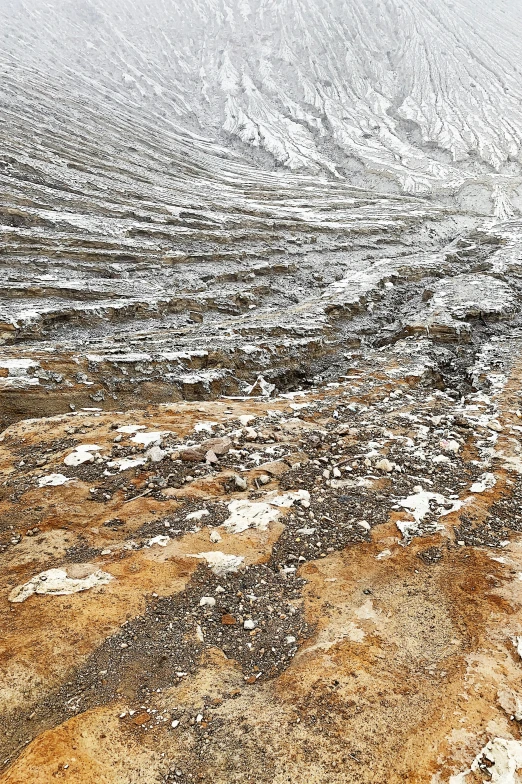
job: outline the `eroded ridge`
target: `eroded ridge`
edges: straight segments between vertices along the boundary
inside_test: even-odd
[[[183,0],[174,7],[159,0],[72,3],[6,0],[0,10],[1,142],[0,422],[4,426],[35,413],[52,415],[95,403],[105,409],[243,393],[262,375],[281,392],[339,377],[351,363],[351,353],[420,334],[448,342],[469,342],[477,326],[506,333],[518,325],[521,161],[518,11],[517,3],[436,0],[423,2],[318,0],[305,10],[290,0],[276,4],[247,0]]]

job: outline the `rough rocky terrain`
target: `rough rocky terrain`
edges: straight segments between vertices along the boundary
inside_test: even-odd
[[[176,1],[5,0],[0,9],[0,578],[1,784],[385,784],[519,784],[522,780],[522,196],[522,129],[520,75],[520,7],[509,0],[413,0],[406,5],[396,0],[184,0]]]
[[[465,392],[433,386],[429,344],[412,337],[353,363],[350,378],[304,392],[275,397],[226,398],[208,402],[179,402],[108,414],[95,408],[16,423],[4,430],[0,447],[3,570],[2,687],[4,707],[3,782],[144,782],[294,782],[398,781],[443,782],[466,770],[486,743],[495,738],[519,740],[522,615],[521,482],[520,338],[491,341],[474,366],[475,388]],[[473,773],[454,782],[482,780]]]

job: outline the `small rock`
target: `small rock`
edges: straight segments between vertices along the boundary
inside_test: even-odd
[[[460,448],[460,444],[454,439],[448,440],[443,439],[440,443],[442,449],[447,452],[452,452],[455,454],[457,454]]]
[[[213,438],[207,439],[201,443],[200,448],[206,452],[211,451],[217,456],[220,456],[228,453],[232,445],[232,440],[228,437],[221,437],[219,438]]]
[[[384,472],[388,473],[393,472],[394,464],[386,458],[378,460],[375,464],[375,468]]]
[[[236,488],[243,491],[247,489],[248,485],[247,480],[243,478],[238,475],[234,475],[234,481]]]
[[[179,456],[182,461],[189,462],[202,462],[205,458],[205,453],[202,449],[198,448],[185,448],[180,451]]]
[[[221,541],[222,537],[221,536],[217,530],[213,530],[210,534],[210,540],[212,543],[216,543],[220,541]]]
[[[245,630],[251,630],[255,629],[256,625],[254,620],[250,619],[248,619],[244,621],[243,626]]]
[[[221,621],[223,625],[235,625],[236,623],[236,618],[230,614],[226,614],[222,615]]]
[[[203,607],[204,606],[214,607],[216,603],[215,597],[205,596],[200,599],[199,605]]]
[[[160,462],[166,457],[167,453],[159,447],[160,446],[155,445],[146,452],[146,456],[153,462]]]
[[[280,476],[284,474],[290,470],[290,468],[283,460],[279,460],[260,465],[259,468],[265,472],[273,476]]]

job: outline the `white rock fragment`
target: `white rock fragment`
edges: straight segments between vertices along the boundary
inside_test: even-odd
[[[382,458],[375,463],[375,468],[384,472],[389,473],[393,471],[395,464],[390,461],[386,458]]]
[[[146,429],[146,426],[142,425],[124,425],[117,428],[116,432],[126,434],[133,434],[140,430]]]
[[[242,477],[238,475],[234,475],[234,482],[237,489],[241,491],[245,490],[249,487],[248,486],[247,480]]]
[[[79,445],[75,447],[74,451],[67,455],[64,459],[64,464],[68,466],[77,466],[87,462],[94,462],[94,456],[92,452],[100,451],[103,448],[94,444],[87,444],[83,445]]]
[[[515,636],[513,640],[513,643],[520,658],[522,659],[522,636]]]
[[[295,502],[299,502],[304,506],[309,506],[310,498],[310,493],[306,490],[300,490],[296,491],[291,491],[287,493],[268,498],[270,505],[285,508],[290,508]]]
[[[171,722],[171,727],[174,729],[178,727],[180,723],[180,721],[179,720],[175,720]]]
[[[204,642],[204,636],[203,631],[199,623],[196,627],[196,637],[200,642]]]
[[[408,521],[396,521],[396,525],[403,537],[403,542],[408,544],[415,535],[420,535],[423,533],[419,528],[419,523],[415,520]],[[433,527],[433,532],[439,531],[443,531],[444,527],[440,524],[435,524]]]
[[[205,596],[201,598],[199,604],[201,607],[205,606],[214,607],[216,603],[215,597]]]
[[[516,740],[497,737],[487,743],[475,758],[468,770],[450,777],[449,784],[466,784],[467,778],[470,774],[478,771],[482,772],[485,765],[489,775],[487,781],[493,784],[519,784],[521,778],[516,772],[522,769],[522,742]]]
[[[233,500],[227,505],[231,516],[220,526],[230,533],[240,533],[251,528],[259,530],[267,530],[269,524],[278,518],[279,512],[269,504],[260,502],[256,503],[246,500]]]
[[[58,473],[53,473],[42,477],[38,478],[38,487],[60,486],[71,480],[62,474]]]
[[[294,636],[290,635],[289,635],[285,637],[285,643],[288,645],[294,644],[296,642],[296,638]]]
[[[503,428],[500,422],[497,420],[491,419],[488,423],[488,428],[493,431],[498,432],[502,432]]]
[[[431,510],[430,502],[434,501],[438,506],[436,513],[440,516],[445,516],[461,508],[464,502],[457,500],[450,500],[438,493],[429,492],[425,491],[421,488],[413,488],[417,491],[406,498],[398,501],[399,505],[409,511],[419,524]],[[447,504],[448,508],[444,508]]]
[[[229,573],[234,573],[238,571],[244,561],[244,557],[226,554],[219,551],[213,551],[194,554],[192,557],[203,559],[205,560],[213,572],[218,576],[223,576]]]
[[[157,545],[164,547],[167,545],[170,540],[170,537],[165,535],[159,535],[152,538],[148,541],[147,546],[150,547]]]
[[[496,485],[496,477],[491,473],[487,473],[482,474],[477,481],[471,485],[470,491],[473,493],[481,493],[491,489]]]
[[[152,462],[160,462],[167,456],[167,452],[161,449],[158,445],[155,445],[149,449],[146,453],[146,457]]]
[[[265,380],[261,374],[253,385],[247,387],[246,391],[247,395],[251,395],[264,396],[269,397],[275,389],[275,384],[271,384]]]
[[[255,629],[256,625],[255,621],[252,619],[246,619],[243,624],[244,629],[247,630],[251,630]]]
[[[415,486],[415,493],[399,501],[399,506],[407,510],[413,516],[414,520],[406,521],[396,521],[397,527],[402,534],[405,543],[409,542],[414,535],[421,534],[420,525],[428,513],[432,512],[436,514],[440,517],[445,516],[459,509],[463,506],[463,502],[458,500],[450,500],[438,493],[426,492],[419,486]],[[444,530],[443,526],[436,523],[430,525],[434,531],[440,530]]]
[[[437,455],[433,458],[432,462],[438,464],[445,463],[449,463],[452,461],[449,457],[445,455],[441,454]]]
[[[444,439],[440,441],[440,446],[443,451],[450,452],[456,454],[460,451],[460,445],[457,440],[452,439],[448,440]]]
[[[107,462],[107,466],[110,468],[117,468],[120,472],[136,467],[143,465],[145,462],[145,458],[128,458],[119,458],[115,460]]]
[[[134,435],[131,439],[131,441],[137,444],[140,444],[144,446],[148,446],[153,444],[157,445],[161,445],[162,438],[165,434],[165,432],[155,431],[148,432],[139,432]]]
[[[214,529],[215,530],[212,530],[209,537],[211,542],[214,543],[220,542],[222,538],[218,531]]]
[[[194,431],[197,433],[204,432],[211,434],[214,432],[214,427],[218,425],[218,422],[212,421],[202,421],[197,423],[194,427]]]
[[[114,578],[108,573],[95,569],[85,577],[69,577],[65,569],[49,569],[37,575],[26,583],[13,589],[10,593],[8,598],[11,603],[21,603],[34,594],[49,595],[68,595],[105,585]]]
[[[209,515],[209,513],[208,509],[201,509],[188,514],[185,519],[188,521],[193,520],[199,521],[204,517]]]

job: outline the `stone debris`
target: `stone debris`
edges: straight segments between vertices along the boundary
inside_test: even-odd
[[[433,513],[442,516],[450,514],[462,507],[463,501],[448,499],[439,493],[428,492],[420,488],[414,488],[415,492],[411,495],[404,499],[399,500],[399,505],[409,511],[414,518],[417,524],[421,523],[428,514]]]
[[[146,453],[146,457],[151,461],[156,463],[162,461],[166,457],[168,453],[160,448],[160,447],[156,445],[149,449]]]
[[[201,552],[191,557],[204,559],[207,563],[214,574],[218,576],[224,576],[228,574],[237,572],[241,567],[244,561],[244,557],[242,556],[229,555],[219,551],[213,551],[209,552]]]
[[[376,469],[389,473],[393,471],[395,466],[392,462],[385,458],[376,461],[375,466]],[[338,470],[337,476],[341,475]],[[336,476],[335,469],[334,470],[334,476]]]
[[[234,480],[234,484],[236,489],[240,491],[245,491],[248,487],[248,483],[246,479],[236,474],[235,474],[233,478]]]
[[[87,444],[85,445],[78,445],[73,452],[67,455],[64,459],[64,464],[68,466],[78,466],[87,462],[94,462],[95,457],[92,453],[102,450],[100,446],[91,444]]]
[[[522,743],[516,740],[497,737],[487,743],[477,755],[468,770],[450,777],[449,784],[471,784],[472,779],[469,778],[472,774],[479,771],[487,776],[486,780],[498,784],[519,784],[520,776],[516,773],[522,769]]]
[[[170,537],[165,535],[159,535],[152,538],[148,541],[147,546],[150,547],[157,545],[164,547],[167,545],[170,540]]]
[[[496,478],[494,474],[487,472],[479,477],[477,482],[473,483],[470,488],[470,492],[475,493],[481,493],[490,490],[494,488],[496,484]]]
[[[221,526],[229,533],[237,534],[252,528],[263,531],[267,530],[270,523],[275,521],[279,516],[279,512],[272,508],[271,504],[259,502],[251,502],[247,500],[233,500],[228,505],[228,509],[230,513],[229,517]]]
[[[135,433],[130,440],[134,443],[147,447],[153,445],[160,446],[164,437],[165,433],[152,431],[148,432],[140,432]]]
[[[208,509],[204,508],[190,513],[185,518],[187,521],[194,520],[199,522],[205,517],[210,514]]]
[[[38,478],[38,485],[40,488],[45,487],[59,486],[67,483],[70,479],[64,475],[59,473],[53,473],[48,475],[44,476]]]
[[[269,397],[274,392],[275,388],[275,384],[272,384],[266,381],[262,375],[259,375],[255,383],[247,388],[247,394],[253,396],[258,396]]]
[[[191,771],[199,771],[192,733],[201,731],[205,747],[222,742],[229,759],[232,747],[221,732],[221,721],[234,725],[229,699],[236,688],[249,690],[242,711],[258,740],[257,710],[266,726],[267,709],[282,711],[278,693],[284,694],[283,731],[298,724],[305,740],[318,737],[338,767],[328,766],[328,775],[336,783],[365,770],[366,781],[386,780],[382,753],[391,720],[402,739],[410,737],[397,717],[411,710],[417,727],[445,682],[443,671],[465,672],[461,651],[472,654],[475,639],[488,646],[467,615],[479,616],[499,651],[508,644],[517,659],[517,611],[502,619],[502,640],[495,639],[491,608],[483,609],[493,585],[510,585],[495,569],[519,570],[516,547],[522,479],[499,466],[517,454],[518,432],[506,424],[501,435],[486,426],[500,412],[497,400],[472,391],[457,398],[435,388],[377,378],[374,364],[366,377],[302,393],[299,408],[291,407],[292,396],[272,398],[270,412],[263,400],[216,400],[212,428],[195,428],[202,404],[185,402],[150,408],[140,414],[149,426],[122,434],[112,415],[96,412],[66,415],[47,436],[39,430],[35,444],[22,441],[35,425],[20,424],[17,439],[7,431],[0,446],[8,470],[3,472],[6,533],[0,542],[7,556],[8,594],[20,581],[19,570],[38,563],[31,573],[60,566],[69,579],[86,579],[69,569],[100,559],[118,571],[118,581],[105,596],[101,585],[89,623],[102,625],[101,642],[93,645],[75,628],[86,654],[55,691],[44,686],[42,702],[30,707],[48,728],[99,709],[120,711],[121,688],[133,702],[121,720],[126,730],[143,733],[174,728]],[[65,456],[77,451],[78,435],[99,445],[92,461],[64,467],[65,494],[36,487]],[[520,707],[515,679],[503,675],[494,709],[504,721],[519,721]],[[387,727],[376,743],[364,739],[360,728],[367,725],[380,734],[377,712],[366,713],[358,682],[361,677],[384,713]],[[377,351],[387,374],[395,372],[397,354]],[[12,750],[29,725],[23,717],[5,746]],[[161,444],[135,442],[133,435],[161,434]],[[67,650],[68,633],[59,640],[51,633],[53,650]],[[446,606],[457,607],[464,631],[450,619]],[[423,691],[421,712],[411,694],[411,682]],[[490,548],[507,548],[503,560],[488,557]],[[346,756],[346,726],[349,732],[356,759]],[[158,734],[158,747],[172,763],[172,752]],[[248,779],[249,763],[240,764],[240,778]],[[403,534],[399,548],[389,523]],[[106,632],[112,613],[118,614],[111,632]],[[64,606],[67,625],[77,623]],[[206,551],[209,541],[224,551]],[[404,702],[395,687],[398,681],[405,692]],[[331,744],[337,736],[341,744],[337,752]]]
[[[512,689],[503,688],[498,690],[498,702],[506,713],[517,721],[522,721],[522,695],[518,694]]]
[[[522,636],[515,636],[513,642],[516,650],[520,658],[522,659]]]
[[[26,583],[15,588],[9,594],[9,601],[13,603],[19,603],[23,602],[34,594],[45,595],[67,595],[88,590],[92,588],[106,585],[114,578],[109,574],[98,569],[94,569],[84,577],[78,577],[72,576],[74,569],[68,566],[68,570],[56,568],[44,571],[34,577]]]
[[[306,490],[297,490],[299,491],[289,492],[282,495],[277,495],[269,497],[268,498],[269,503],[273,506],[284,508],[290,508],[294,503],[298,502],[304,507],[310,507],[310,493]]]
[[[121,472],[144,465],[147,459],[143,458],[118,458],[118,459],[110,461],[106,464],[108,468],[117,468]]]

